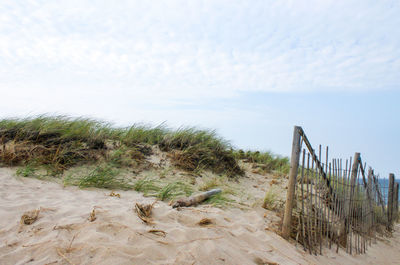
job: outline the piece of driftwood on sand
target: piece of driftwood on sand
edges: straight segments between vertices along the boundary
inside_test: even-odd
[[[212,196],[221,192],[221,189],[213,189],[199,194],[177,200],[172,206],[173,208],[182,207],[187,207],[192,206],[204,201]]]

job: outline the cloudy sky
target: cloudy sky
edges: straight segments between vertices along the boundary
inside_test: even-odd
[[[192,125],[215,129],[237,147],[272,151],[284,155],[290,154],[293,125],[302,125],[315,147],[319,143],[329,145],[334,155],[345,158],[358,150],[367,162],[383,175],[393,172],[400,178],[399,142],[400,128],[400,1],[339,0],[275,1],[222,1],[218,0],[202,1],[116,1],[20,1],[0,1],[0,116],[5,117],[51,113],[93,117],[123,125],[139,122],[158,124],[165,121],[171,126]]]

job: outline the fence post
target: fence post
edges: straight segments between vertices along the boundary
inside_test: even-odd
[[[375,188],[377,193],[378,201],[378,205],[379,203],[382,209],[382,218],[385,218],[385,204],[383,199],[382,196],[378,182],[377,178],[375,177],[374,172],[372,172],[373,182],[374,180]]]
[[[350,233],[350,247],[349,245],[350,254],[352,254],[352,239],[351,235],[353,220],[353,215],[352,217],[354,205],[353,199],[354,200],[355,187],[358,173],[358,170],[360,162],[360,153],[356,152],[354,156],[354,158],[351,172],[350,187],[348,193],[348,199],[346,203],[346,210],[345,212],[346,216],[345,220],[346,234]],[[346,248],[347,246],[347,240],[346,242]]]
[[[353,201],[354,192],[358,170],[360,157],[360,153],[356,152],[354,156],[354,157],[351,174],[350,187],[348,191],[347,198],[345,205],[345,210],[346,218],[347,220],[350,215],[350,209],[352,199]]]
[[[374,208],[375,206],[373,202],[374,202],[374,197],[372,194],[372,171],[371,167],[368,171],[368,177],[367,175],[368,180],[367,185],[368,203],[369,209],[369,218],[368,230],[370,234],[375,234],[375,221]]]
[[[291,223],[293,204],[295,192],[297,174],[298,172],[300,156],[301,148],[300,140],[301,138],[300,131],[302,130],[300,126],[295,126],[294,128],[291,159],[287,195],[285,206],[285,210],[282,228],[282,234],[283,238],[288,239],[290,235],[291,231]]]
[[[390,231],[392,227],[393,219],[393,212],[394,194],[394,175],[395,174],[391,173],[389,175],[389,187],[388,194],[387,211],[388,221],[387,225],[387,229]]]
[[[397,223],[398,219],[398,203],[399,197],[398,199],[399,193],[399,184],[400,183],[396,182],[394,188],[394,209],[395,213],[394,217],[395,217],[394,219]]]

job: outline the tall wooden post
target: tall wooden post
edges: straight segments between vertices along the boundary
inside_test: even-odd
[[[354,196],[358,171],[360,163],[360,153],[356,152],[354,156],[354,158],[351,173],[350,186],[348,191],[347,200],[345,206],[345,213],[346,215],[345,220],[346,234],[350,233],[350,243],[348,247],[350,251],[350,254],[352,254],[352,227],[354,220],[353,216],[354,212],[355,205],[354,202]],[[346,241],[346,245],[347,247],[347,243]]]
[[[287,195],[285,206],[285,210],[282,228],[282,234],[283,238],[288,239],[290,235],[291,231],[291,223],[293,204],[295,192],[297,173],[298,175],[299,162],[300,158],[301,146],[300,139],[301,141],[300,131],[302,130],[300,126],[295,126],[294,128],[291,159]]]
[[[388,199],[387,210],[388,222],[387,226],[388,230],[391,230],[393,222],[393,212],[394,194],[394,175],[395,174],[391,173],[389,175],[389,182]]]
[[[368,172],[368,186],[367,188],[370,195],[369,206],[370,204],[370,221],[368,230],[372,233],[375,241],[376,241],[376,228],[375,223],[376,225],[375,206],[375,195],[373,195],[373,170],[370,168]],[[371,242],[370,240],[370,244],[371,246]]]
[[[372,169],[370,168],[368,172],[367,192],[368,206],[369,210],[368,219],[368,229],[370,232],[370,233],[374,232],[370,229],[373,227],[374,219],[374,207],[373,203],[372,186]]]
[[[394,215],[394,219],[397,223],[398,219],[398,209],[399,211],[398,207],[399,193],[399,183],[397,182],[395,182],[394,191],[394,210],[395,214]]]
[[[349,225],[349,223],[348,223],[351,213],[351,204],[354,198],[354,196],[356,181],[358,172],[360,157],[360,153],[356,152],[354,156],[354,157],[351,174],[350,184],[350,188],[346,197],[345,206],[345,210],[347,225]]]
[[[380,204],[382,209],[382,218],[385,218],[385,205],[382,194],[381,193],[378,183],[378,181],[374,174],[373,170],[372,172],[372,175],[375,186],[375,187],[377,194],[378,200],[378,204]]]

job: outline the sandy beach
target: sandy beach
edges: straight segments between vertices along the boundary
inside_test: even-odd
[[[300,246],[288,242],[269,229],[268,211],[259,207],[245,210],[232,208],[224,210],[206,205],[178,209],[174,209],[165,202],[157,201],[153,198],[145,197],[134,191],[116,191],[121,197],[109,196],[110,191],[102,189],[80,189],[76,187],[64,187],[57,183],[15,176],[15,169],[0,168],[0,236],[1,240],[0,251],[1,264],[396,264],[400,258],[400,242],[398,228],[393,237],[386,241],[379,241],[371,246],[366,255],[352,256],[342,251],[337,254],[325,248],[323,256],[312,256],[305,253]],[[154,203],[151,225],[140,220],[134,210],[135,203]],[[40,209],[37,221],[30,225],[21,224],[20,220],[24,212]],[[211,219],[211,224],[202,225],[198,223],[204,218]],[[95,220],[88,220],[94,208]]]

